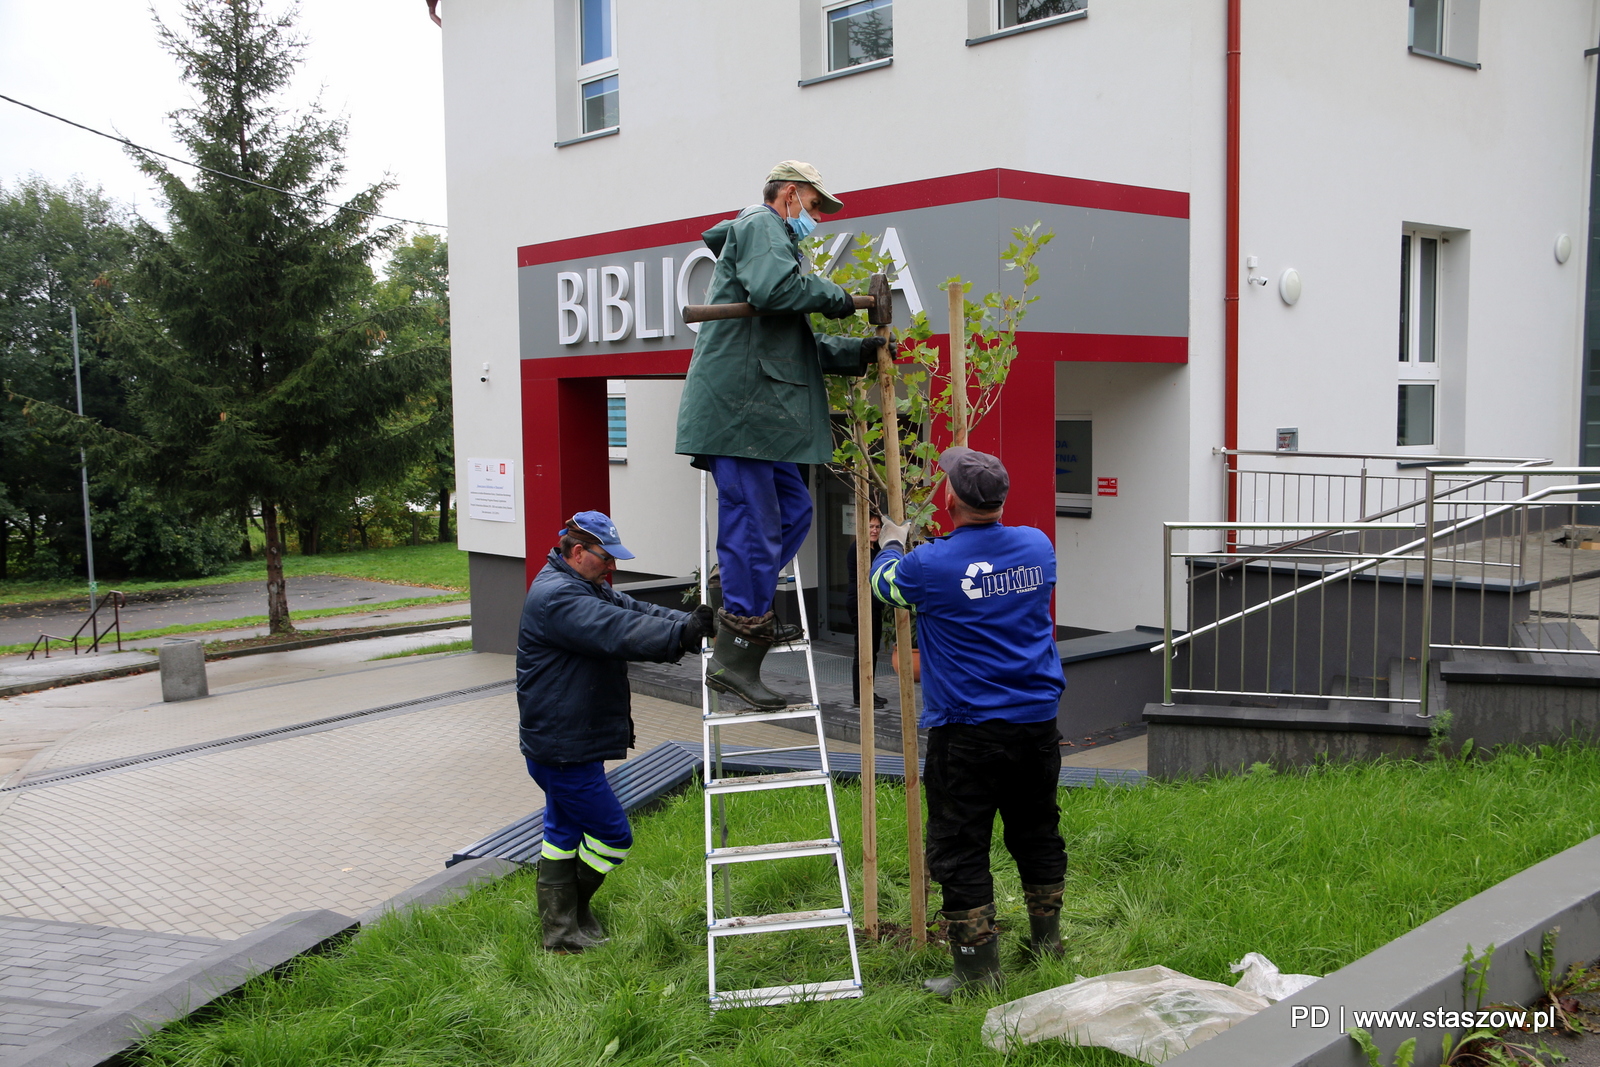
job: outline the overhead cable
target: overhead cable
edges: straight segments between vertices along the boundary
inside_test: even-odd
[[[111,140],[140,152],[159,157],[227,179],[285,195],[341,211],[348,211],[369,217],[436,229],[448,229],[443,225],[402,218],[346,206],[273,186],[140,145],[126,138],[96,129],[0,93],[0,99],[93,134]]]

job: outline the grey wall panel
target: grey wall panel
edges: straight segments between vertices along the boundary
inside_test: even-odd
[[[999,253],[1012,239],[1012,229],[1038,222],[1057,236],[1037,260],[1042,274],[1025,324],[1027,331],[1144,336],[1183,337],[1188,333],[1189,222],[1185,219],[1006,199],[992,199],[877,214],[818,226],[826,249],[845,236],[841,258],[861,243],[857,235],[868,234],[878,243],[892,230],[906,261],[910,287],[896,292],[896,325],[909,325],[911,309],[919,303],[935,333],[947,332],[946,301],[938,286],[953,274],[972,282],[974,294],[1020,287],[1020,274],[1000,270]],[[689,303],[702,302],[713,265],[703,257],[683,280],[672,277],[670,308],[664,307],[663,258],[671,257],[674,275],[681,273],[686,259],[704,245],[690,242],[531,265],[518,270],[521,356],[526,359],[687,349],[693,346],[695,333],[677,318],[680,291]],[[587,329],[578,340],[561,344],[560,275],[566,271],[602,282],[604,267],[620,267],[627,273],[627,298],[637,315],[638,281],[643,280],[644,323],[648,330],[672,330],[672,336],[640,338],[637,324],[619,341],[589,340]],[[586,292],[579,302],[587,311],[596,306]],[[565,319],[569,333],[577,318],[569,312]]]

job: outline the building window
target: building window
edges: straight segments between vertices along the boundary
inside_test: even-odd
[[[1481,67],[1477,61],[1479,12],[1480,0],[1409,0],[1409,49],[1412,53],[1476,68]]]
[[[1398,355],[1399,379],[1397,445],[1404,447],[1436,445],[1436,400],[1440,358],[1440,282],[1441,248],[1445,240],[1442,234],[1411,230],[1402,234],[1400,273],[1400,301]]]
[[[1055,446],[1056,509],[1058,516],[1091,518],[1095,486],[1093,472],[1092,421],[1081,416],[1059,416],[1056,421]]]
[[[824,9],[828,54],[828,70],[832,72],[891,57],[893,53],[893,0],[858,0]]]
[[[607,424],[609,460],[614,463],[627,463],[627,453],[626,380],[607,380]]]
[[[582,131],[585,135],[615,128],[619,125],[619,82],[616,44],[614,0],[577,0],[579,7],[578,47],[579,51],[578,79],[580,87]]]
[[[1432,384],[1412,383],[1401,383],[1398,388],[1398,412],[1397,445],[1402,447],[1419,446],[1431,446],[1436,443],[1435,424],[1435,402],[1436,386]]]
[[[998,0],[997,29],[1005,29],[1086,10],[1088,0]]]

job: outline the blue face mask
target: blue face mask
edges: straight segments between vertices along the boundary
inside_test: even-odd
[[[805,239],[815,230],[817,223],[805,209],[802,204],[798,217],[786,220],[793,233],[800,239]]]

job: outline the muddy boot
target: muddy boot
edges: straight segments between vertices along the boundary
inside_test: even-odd
[[[577,864],[576,878],[578,890],[578,897],[576,917],[579,934],[592,945],[605,944],[609,939],[608,933],[590,909],[590,902],[605,880],[606,875],[580,860]]]
[[[561,954],[580,953],[590,945],[579,929],[577,916],[579,895],[576,868],[579,862],[576,858],[557,860],[540,857],[536,886],[538,910],[543,930],[543,947],[550,952]]]
[[[723,609],[723,593],[720,572],[720,564],[714,564],[707,578],[707,601],[714,610],[720,613]],[[782,645],[804,638],[803,628],[796,624],[777,622],[772,637],[772,643]]]
[[[779,710],[787,706],[787,700],[767,687],[760,678],[761,665],[771,645],[775,619],[772,611],[761,617],[734,616],[724,611],[718,611],[718,630],[715,640],[713,656],[707,665],[706,684],[719,692],[739,697],[759,710]]]
[[[998,934],[994,921],[996,910],[992,903],[969,911],[946,911],[939,913],[947,920],[954,971],[951,977],[924,981],[924,986],[928,991],[947,999],[959,992],[998,989],[1003,983],[1000,960]]]
[[[1030,933],[1029,951],[1036,957],[1062,958],[1065,951],[1060,935],[1060,916],[1065,882],[1061,881],[1052,885],[1039,886],[1023,884],[1029,919]]]

